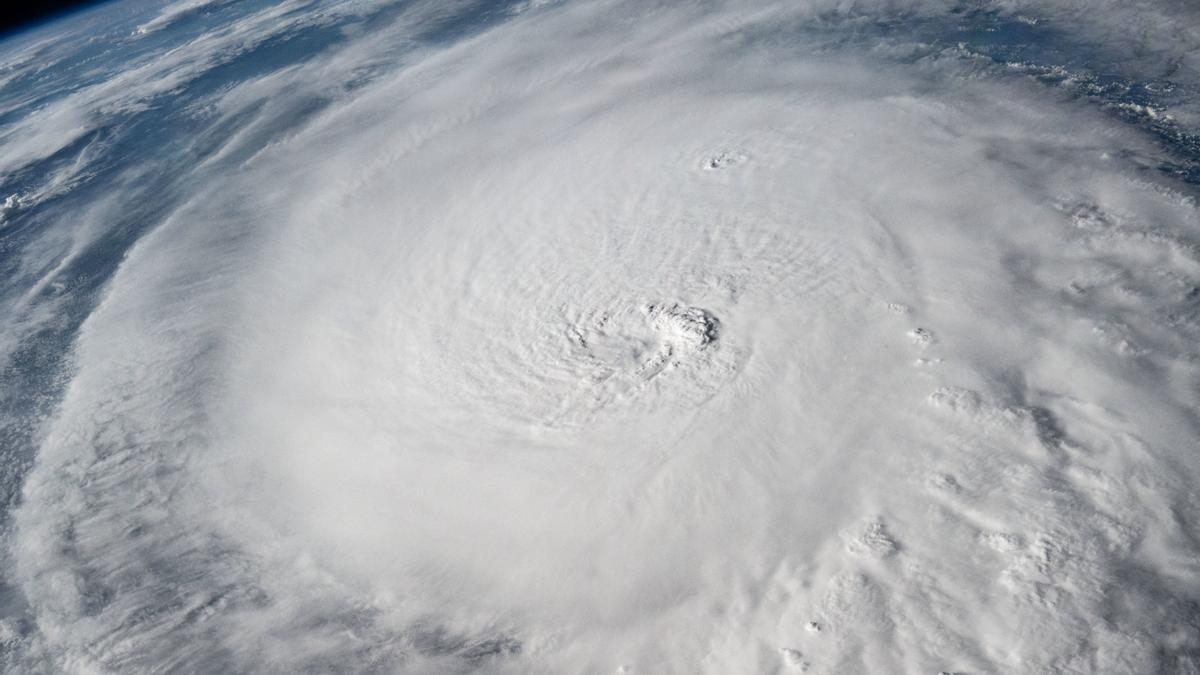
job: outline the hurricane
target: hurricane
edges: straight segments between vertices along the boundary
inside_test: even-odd
[[[950,674],[1200,673],[1200,7],[1175,0],[113,0],[0,39],[0,670],[15,673],[677,673]]]

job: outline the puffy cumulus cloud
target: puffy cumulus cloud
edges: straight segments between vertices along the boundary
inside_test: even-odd
[[[1161,168],[1173,160],[1159,133],[1040,81],[979,68],[975,59],[927,49],[924,30],[961,26],[963,7],[895,4],[641,3],[606,2],[518,3],[477,25],[473,7],[412,6],[373,25],[346,25],[343,46],[214,90],[192,103],[197,116],[230,133],[176,184],[180,198],[159,226],[132,246],[75,340],[70,382],[44,432],[8,542],[26,619],[4,623],[11,663],[79,672],[1189,672],[1200,666],[1196,522],[1198,224],[1191,189]],[[1074,6],[975,7],[990,22],[1018,13],[1076,18]],[[1113,33],[1116,4],[1078,26],[1080,41]],[[1154,34],[1174,9],[1157,3],[1141,25]],[[58,128],[57,113],[19,122]]]

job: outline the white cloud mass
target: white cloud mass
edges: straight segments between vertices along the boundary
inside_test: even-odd
[[[1197,11],[1179,2],[837,2],[568,0],[480,6],[471,2],[185,3],[130,10],[112,48],[132,58],[67,90],[12,89],[37,65],[13,51],[0,69],[0,173],[15,196],[0,216],[23,245],[6,250],[0,360],[8,364],[73,306],[67,268],[127,233],[124,210],[149,223],[121,246],[60,355],[54,401],[30,428],[31,455],[3,539],[9,569],[0,641],[12,672],[132,673],[1200,673],[1200,223],[1182,152],[1195,116]],[[110,159],[153,118],[186,97],[179,142],[122,164]],[[1048,43],[1042,61],[983,54],[961,25],[1029,32]],[[52,64],[77,43],[66,37],[32,45]],[[1169,80],[1171,93],[1140,101],[1121,92]],[[314,30],[338,38],[319,50],[299,41]],[[114,176],[101,194],[82,191],[97,177]]]

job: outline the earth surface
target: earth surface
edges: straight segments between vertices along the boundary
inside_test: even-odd
[[[116,0],[0,41],[0,669],[14,673],[1200,673],[1200,9],[1172,0],[678,0],[330,0]]]

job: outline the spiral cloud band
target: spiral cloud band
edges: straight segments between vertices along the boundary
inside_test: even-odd
[[[0,167],[8,192],[1,356],[8,365],[4,618],[0,630],[6,667],[26,672],[971,673],[1200,673],[1200,371],[1200,232],[1194,195],[1195,14],[1171,3],[725,2],[285,2],[121,4],[81,17],[111,32],[98,46],[53,33],[4,56]],[[36,89],[46,63],[60,64],[78,86]]]

